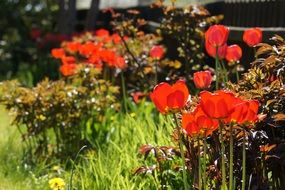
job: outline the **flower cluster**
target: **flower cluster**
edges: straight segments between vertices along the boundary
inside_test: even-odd
[[[200,92],[200,101],[193,112],[187,113],[182,113],[182,126],[190,137],[197,134],[202,135],[207,135],[217,129],[220,122],[224,124],[234,123],[242,125],[249,125],[257,121],[257,116],[259,104],[257,100],[244,100],[240,97],[236,97],[231,91],[219,90],[213,93],[206,91]]]
[[[213,93],[206,91],[202,91],[199,96],[200,96],[200,100],[193,112],[182,112],[182,126],[185,130],[188,135],[191,136],[198,134],[202,134],[207,135],[211,133],[218,128],[219,123],[227,124],[234,123],[241,125],[250,125],[257,121],[257,116],[259,104],[257,100],[248,100],[235,96],[234,92],[223,90],[219,90]],[[157,110],[164,114],[179,112],[185,107],[189,99],[189,92],[187,87],[184,81],[179,80],[172,86],[165,82],[158,84],[150,95],[151,99],[156,106]]]
[[[216,56],[220,59],[224,59],[224,58],[229,62],[235,62],[239,61],[242,56],[242,49],[237,45],[236,44],[228,46],[227,44],[227,40],[229,35],[229,30],[226,26],[220,25],[214,25],[209,28],[205,34],[205,46],[207,53],[211,56],[215,58]],[[245,30],[243,36],[243,40],[248,46],[252,47],[256,45],[262,41],[262,32],[260,28],[250,28],[252,29]]]
[[[61,60],[61,64],[60,71],[64,76],[69,76],[74,74],[76,70],[76,64],[81,63],[93,65],[97,68],[101,68],[105,65],[112,68],[125,69],[127,66],[125,59],[120,53],[120,51],[122,40],[127,40],[127,37],[122,37],[115,33],[111,35],[108,31],[104,29],[99,30],[95,31],[94,35],[90,33],[85,34],[85,36],[75,36],[73,41],[68,41],[63,43],[61,48],[56,48],[52,49],[51,53],[54,58]]]
[[[226,60],[230,62],[234,62],[238,61],[241,57],[242,56],[242,52],[241,48],[237,45],[233,45],[229,46],[228,47],[227,42],[229,34],[229,30],[226,26],[220,25],[213,25],[206,31],[205,36],[205,47],[208,54],[212,57],[217,57],[218,59],[222,59],[226,58]]]

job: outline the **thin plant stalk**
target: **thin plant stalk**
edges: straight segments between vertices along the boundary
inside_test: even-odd
[[[246,178],[246,151],[245,147],[246,143],[246,136],[245,129],[243,129],[243,137],[242,152],[242,190],[245,190]]]
[[[182,140],[183,136],[181,132],[179,130],[179,148],[181,153],[182,161],[182,165],[183,179],[184,189],[187,190],[189,189],[187,179],[186,171],[185,166],[186,168],[186,163],[184,154],[183,149],[183,144]],[[175,112],[173,115],[175,122],[176,126],[179,126],[177,118]]]
[[[257,53],[256,47],[253,47],[254,58],[257,59],[257,58],[256,51]]]
[[[229,168],[229,189],[232,190],[233,190],[233,126],[234,125],[230,124],[230,153]]]
[[[236,66],[236,71],[235,71],[237,83],[239,82],[239,75],[237,67]]]
[[[223,59],[221,62],[221,66],[223,71],[224,77],[223,75],[223,80],[225,83],[226,85],[228,81],[229,81],[226,68]]]
[[[80,148],[80,149],[77,153],[72,166],[71,173],[69,180],[69,183],[68,190],[72,190],[72,182],[74,171],[74,164],[77,160],[78,157],[82,151],[86,148],[87,148],[87,145],[84,145],[84,146]]]
[[[206,137],[204,137],[203,140],[203,180],[204,184],[203,182],[204,189],[207,189],[207,185],[206,174],[206,164],[207,144]]]
[[[200,176],[202,176],[201,161],[201,157],[200,153],[201,155],[200,146],[200,139],[198,139],[198,189],[201,190],[202,190],[202,179],[201,181],[202,177]]]
[[[219,65],[218,50],[218,46],[216,49],[215,64],[215,68],[216,82],[216,90],[218,90],[219,86]]]
[[[225,190],[227,190],[226,183],[226,175],[225,160],[224,153],[225,155],[225,148],[223,138],[222,132],[223,124],[224,123],[220,122],[219,127],[219,138],[221,145],[221,161],[222,177],[222,188],[220,189]]]
[[[127,101],[126,92],[125,81],[124,76],[122,71],[121,73],[121,79],[122,87],[123,101],[124,109],[126,113],[127,111]]]
[[[158,61],[156,60],[154,64],[155,64],[155,86],[158,82]]]

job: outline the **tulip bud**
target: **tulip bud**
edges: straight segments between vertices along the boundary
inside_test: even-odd
[[[212,76],[210,72],[211,71],[202,71],[194,73],[193,79],[194,81],[194,85],[195,83],[196,88],[201,89],[205,89],[210,87],[212,80]]]

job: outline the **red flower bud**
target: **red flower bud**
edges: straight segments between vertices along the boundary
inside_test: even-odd
[[[66,65],[69,64],[75,64],[76,60],[75,57],[71,56],[64,56],[62,57],[61,58],[62,64]]]
[[[109,35],[109,31],[105,29],[100,29],[95,31],[95,35],[98,37],[108,37]]]
[[[60,71],[63,76],[69,76],[74,74],[75,72],[76,66],[78,65],[74,64],[64,64],[60,66]]]
[[[243,40],[248,46],[252,47],[256,45],[262,41],[262,30],[259,28],[250,28],[252,29],[245,30],[243,36]]]
[[[236,45],[230,45],[232,46],[228,46],[226,52],[226,60],[229,62],[235,62],[239,61],[242,56],[242,48],[241,50],[240,46]]]
[[[229,29],[226,27],[222,25],[213,25],[206,31],[205,36],[206,40],[211,46],[215,47],[219,47],[225,45],[227,41],[229,33]]]
[[[69,52],[73,53],[79,51],[79,50],[81,46],[82,45],[78,42],[67,42],[66,44],[66,48]]]
[[[161,59],[164,55],[165,52],[163,47],[161,46],[154,46],[150,51],[150,57],[154,58],[155,59]]]
[[[65,56],[65,53],[63,49],[61,48],[55,48],[51,50],[51,53],[53,57],[59,59]]]
[[[206,41],[205,46],[207,52],[211,57],[215,58],[216,56],[216,49],[218,48],[218,57],[219,59],[223,59],[225,57],[227,48],[227,44],[221,45],[223,46],[217,47],[215,47],[211,45]]]
[[[196,88],[201,89],[205,89],[210,87],[212,80],[212,76],[210,71],[201,71],[199,72],[195,72],[193,77],[194,83],[196,87]]]

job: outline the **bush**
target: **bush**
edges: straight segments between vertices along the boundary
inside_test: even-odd
[[[47,159],[55,156],[62,159],[75,154],[84,144],[89,144],[105,130],[104,122],[110,121],[110,117],[109,112],[114,112],[118,110],[119,106],[116,102],[116,95],[118,92],[118,87],[113,86],[108,82],[100,78],[100,71],[91,67],[80,67],[76,73],[71,77],[53,82],[46,79],[33,88],[22,87],[17,81],[8,81],[1,84],[2,92],[1,101],[8,110],[12,110],[15,114],[14,124],[18,127],[22,134],[22,138],[26,145],[29,158],[38,159]],[[97,122],[101,123],[100,128],[96,128]]]

